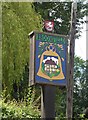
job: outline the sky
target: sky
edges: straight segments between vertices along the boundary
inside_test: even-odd
[[[80,57],[84,60],[86,60],[86,23],[85,23],[83,24],[82,25],[83,29],[82,30],[81,37],[78,38],[80,39],[76,39],[75,42],[75,55],[79,56]],[[84,17],[84,20],[86,20],[86,17]]]

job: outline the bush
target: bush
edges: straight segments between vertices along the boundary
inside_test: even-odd
[[[21,102],[16,102],[16,100],[10,101],[9,100],[6,104],[3,99],[1,100],[0,101],[0,109],[2,110],[1,114],[1,118],[5,119],[3,118],[5,118],[9,120],[10,119],[11,120],[15,118],[17,119],[26,118],[26,119],[29,118],[39,118],[40,114],[39,110],[35,108],[32,104],[26,105],[26,102],[25,101]]]

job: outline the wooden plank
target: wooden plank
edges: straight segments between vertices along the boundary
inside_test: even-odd
[[[78,3],[72,3],[71,19],[71,28],[70,32],[71,30],[70,39],[70,46],[69,57],[70,55],[69,60],[69,70],[68,73],[69,71],[68,75],[67,88],[67,120],[72,120],[73,114],[73,80],[74,66],[74,55],[75,41],[75,31],[76,17],[76,4]]]
[[[30,60],[29,64],[30,62],[29,67],[29,84],[30,86],[35,84],[34,78],[35,74],[34,76],[34,68],[35,70],[34,66],[35,67],[34,63],[35,57],[35,51],[34,53],[35,49],[35,35],[33,33],[31,37],[30,35]]]
[[[38,33],[39,34],[43,34],[55,36],[59,37],[57,36],[63,37],[67,39],[68,39],[68,35],[55,34],[55,33],[43,32],[36,31],[32,31],[31,34],[30,32],[28,36],[32,36],[30,35]]]
[[[55,90],[56,90],[55,86],[46,86],[48,85],[44,86],[42,84],[41,89],[41,116],[42,120],[46,120],[47,119],[51,120],[55,120]]]

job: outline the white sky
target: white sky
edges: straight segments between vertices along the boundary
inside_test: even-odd
[[[86,23],[84,23],[83,25],[82,23],[83,29],[82,30],[81,37],[80,38],[75,40],[75,55],[79,56],[80,57],[85,60],[86,60]],[[86,18],[87,17],[84,17],[84,21]]]

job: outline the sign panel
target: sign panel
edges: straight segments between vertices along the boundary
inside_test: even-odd
[[[38,32],[34,34],[35,38],[34,36],[35,42],[35,55],[34,60],[35,58],[34,64],[35,68],[34,77],[35,75],[34,80],[35,83],[45,84],[58,85],[62,85],[62,86],[66,85],[66,74],[67,70],[66,66],[67,58],[67,41],[65,36],[63,36],[47,33],[38,33]]]

